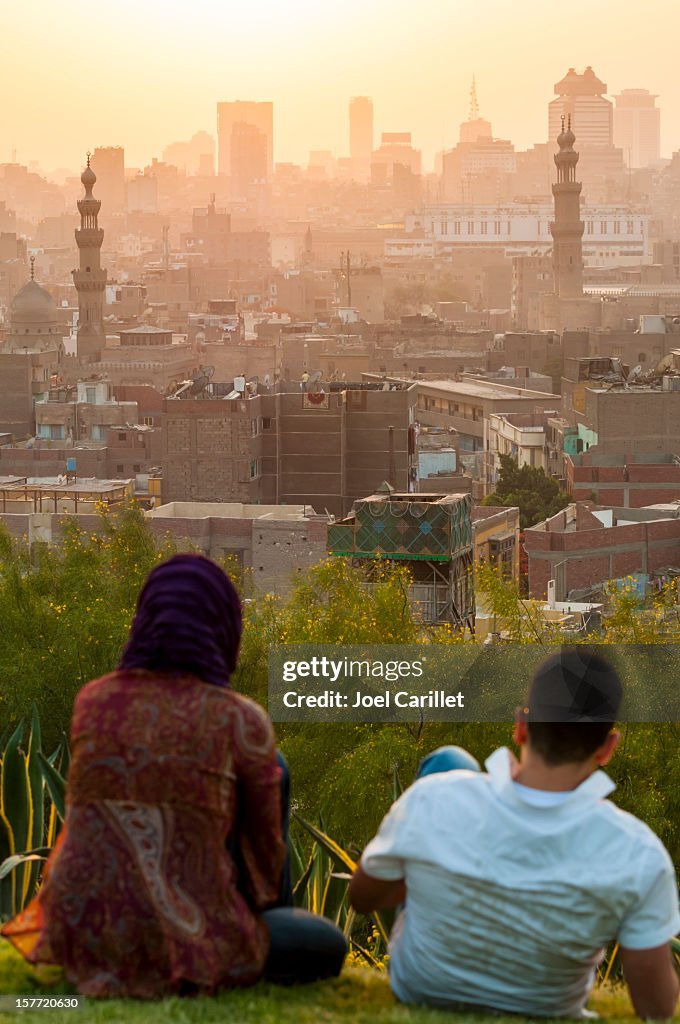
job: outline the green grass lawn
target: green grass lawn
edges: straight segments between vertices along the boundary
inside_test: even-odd
[[[159,1002],[113,1001],[89,1002],[83,1011],[61,1011],[57,1010],[12,1012],[0,1011],[0,1022],[47,1024],[156,1024],[168,1022],[175,1024],[325,1024],[442,1024],[448,1021],[475,1024],[521,1024],[523,1018],[453,1015],[434,1010],[412,1009],[398,1004],[391,995],[386,974],[369,968],[348,967],[339,979],[314,985],[288,989],[261,984],[253,988],[225,993],[214,998],[170,999]],[[0,995],[54,995],[73,992],[54,969],[36,971],[28,966],[10,946],[0,940]],[[623,1022],[634,1020],[629,1001],[623,991],[600,991],[594,995],[591,1006],[602,1015]]]

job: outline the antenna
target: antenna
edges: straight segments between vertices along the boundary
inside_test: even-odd
[[[479,108],[476,90],[476,82],[475,75],[473,74],[470,92],[470,100],[469,121],[473,121],[479,119]]]

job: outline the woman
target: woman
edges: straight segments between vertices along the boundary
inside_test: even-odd
[[[338,974],[347,948],[343,935],[331,922],[280,904],[286,849],[282,827],[287,818],[287,780],[276,752],[271,722],[260,706],[231,690],[228,683],[236,665],[242,626],[240,601],[230,580],[216,564],[198,555],[178,555],[153,570],[141,592],[128,643],[116,672],[87,684],[77,696],[72,722],[66,822],[58,844],[50,858],[39,894],[29,907],[1,931],[31,961],[63,964],[67,976],[84,995],[150,998],[171,992],[251,984],[263,976],[282,982],[303,981]]]

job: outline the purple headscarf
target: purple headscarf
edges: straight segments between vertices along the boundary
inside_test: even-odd
[[[179,554],[152,570],[140,594],[129,638],[118,667],[122,669],[142,668],[161,672],[191,674],[215,685],[226,687],[236,666],[242,628],[241,604],[234,586],[226,573],[213,562],[201,555]]]

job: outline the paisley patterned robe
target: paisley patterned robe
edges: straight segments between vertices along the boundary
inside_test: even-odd
[[[72,761],[69,774],[66,824],[50,858],[37,898],[1,931],[31,962],[58,963],[85,996],[154,997],[178,989],[183,981],[202,989],[251,984],[260,977],[268,949],[267,932],[257,912],[276,900],[285,850],[281,835],[279,773],[271,724],[261,707],[239,694],[192,677],[162,676],[143,670],[119,671],[87,684],[77,697],[72,724]]]

